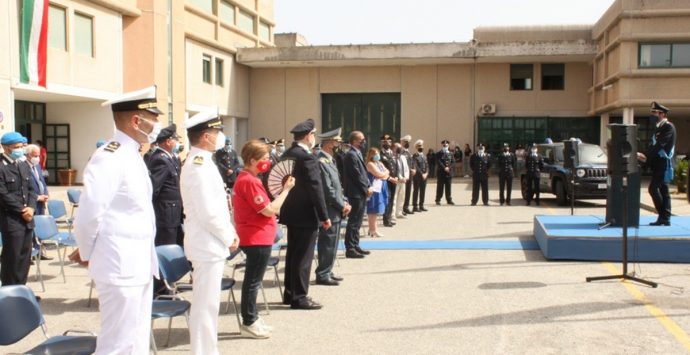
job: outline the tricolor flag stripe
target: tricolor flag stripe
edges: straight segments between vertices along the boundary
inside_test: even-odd
[[[22,28],[22,38],[20,58],[21,68],[20,78],[22,82],[46,87],[47,32],[48,10],[48,0],[24,0],[23,5]]]

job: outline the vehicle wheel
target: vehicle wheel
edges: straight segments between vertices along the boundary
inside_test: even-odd
[[[564,184],[561,180],[556,180],[554,185],[557,201],[558,206],[563,206],[567,205],[568,199]]]
[[[527,185],[526,178],[525,176],[521,176],[521,192],[523,200],[527,201]]]

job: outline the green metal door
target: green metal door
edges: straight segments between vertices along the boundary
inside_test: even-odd
[[[57,171],[63,169],[71,169],[70,138],[70,124],[45,124],[45,132],[44,134],[47,153],[46,168],[49,172],[49,175],[46,179],[48,184],[58,184]]]
[[[358,130],[364,133],[370,146],[378,146],[379,139],[384,134],[391,134],[396,140],[400,137],[401,105],[400,93],[376,93],[374,94],[322,94],[322,131],[328,131],[342,126],[342,134],[345,141],[353,130]]]

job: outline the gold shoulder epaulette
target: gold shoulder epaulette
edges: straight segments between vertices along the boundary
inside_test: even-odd
[[[319,161],[324,164],[330,164],[330,160],[329,159],[325,157],[321,157],[320,159],[319,157]]]
[[[104,149],[105,151],[114,152],[119,148],[121,144],[119,142],[115,141],[110,141]]]
[[[204,157],[202,156],[197,156],[193,158],[193,163],[197,165],[202,165],[204,161]]]

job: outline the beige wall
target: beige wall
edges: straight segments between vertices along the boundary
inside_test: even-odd
[[[315,118],[320,124],[321,114],[320,102],[322,93],[372,93],[401,92],[401,134],[411,134],[414,139],[424,139],[427,147],[437,147],[440,140],[447,139],[460,143],[473,142],[475,113],[481,104],[492,103],[497,105],[497,116],[587,116],[589,104],[587,90],[591,85],[591,69],[588,63],[565,63],[565,91],[540,91],[540,66],[535,64],[534,91],[509,91],[510,63],[495,64],[481,64],[477,65],[476,89],[473,90],[473,65],[438,65],[362,67],[290,68],[251,69],[250,92],[250,137],[290,137],[289,130],[298,122],[308,117]],[[477,98],[472,102],[473,94]]]

